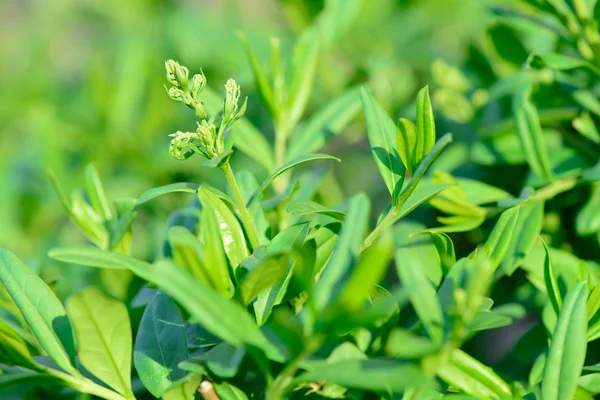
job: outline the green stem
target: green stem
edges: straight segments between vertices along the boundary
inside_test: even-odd
[[[383,231],[396,222],[396,218],[398,213],[396,208],[392,207],[388,213],[384,218],[367,237],[364,241],[360,251],[363,251],[374,243],[375,240],[380,236]]]
[[[225,162],[221,168],[225,175],[232,192],[241,219],[253,249],[256,249],[260,244],[257,232],[254,223],[253,218],[246,206],[245,202],[238,185],[229,162]]]
[[[287,138],[288,134],[288,130],[284,127],[286,123],[281,120],[285,117],[280,117],[278,122],[275,125],[275,163],[277,168],[281,166],[285,163]],[[289,176],[286,172],[275,179],[274,185],[278,193],[283,193],[285,190],[289,181]]]
[[[552,198],[561,193],[571,189],[576,186],[579,181],[577,177],[568,178],[554,182],[540,189],[538,189],[532,197],[534,199],[538,199],[547,200]]]

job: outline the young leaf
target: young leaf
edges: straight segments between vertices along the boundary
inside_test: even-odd
[[[520,91],[513,97],[513,111],[517,133],[528,162],[533,171],[548,182],[552,182],[552,172],[538,113],[535,107],[530,100],[530,89]]]
[[[360,109],[359,88],[352,88],[343,93],[324,106],[311,117],[304,126],[299,129],[291,138],[286,154],[286,160],[289,161],[307,153],[317,151],[322,148],[331,137],[340,134]]]
[[[0,249],[0,280],[19,309],[23,317],[36,337],[40,345],[60,368],[71,374],[78,374],[74,366],[75,352],[72,329],[64,307],[46,283],[12,253],[4,249]]]
[[[243,303],[246,305],[250,304],[254,299],[269,289],[282,280],[286,273],[288,266],[288,257],[282,256],[278,257],[272,256],[263,260],[245,277],[240,286],[240,291]]]
[[[418,164],[415,153],[416,151],[417,143],[419,140],[419,135],[417,128],[413,122],[405,118],[400,118],[397,124],[396,135],[396,143],[399,155],[403,163],[409,172],[413,174]]]
[[[115,214],[114,206],[110,203],[107,198],[96,168],[93,164],[89,164],[85,169],[87,193],[89,197],[90,203],[98,215],[99,215],[106,221],[111,220]]]
[[[562,298],[558,284],[557,278],[554,269],[550,255],[547,247],[545,243],[542,238],[542,241],[545,251],[544,272],[544,279],[548,296],[551,304],[557,316],[560,314],[560,310],[562,305]]]
[[[556,327],[551,338],[550,347],[541,385],[541,395],[544,400],[572,399],[577,389],[577,383],[584,365],[587,343],[586,339],[587,323],[586,303],[587,297],[587,283],[579,283],[568,292],[562,306]]]
[[[135,342],[133,358],[135,367],[142,382],[151,394],[158,398],[177,381],[185,377],[186,373],[178,368],[178,364],[188,359],[188,353],[186,335],[184,324],[180,311],[171,299],[160,291],[157,291],[153,299],[146,308],[139,326]]]
[[[293,51],[291,69],[291,79],[289,87],[288,100],[288,122],[291,126],[295,126],[302,116],[306,108],[313,88],[320,48],[320,39],[317,30],[313,28],[308,28],[299,38]]]
[[[398,196],[402,187],[405,173],[405,168],[396,149],[396,127],[394,123],[374,97],[363,87],[361,90],[361,97],[367,128],[368,137],[372,153],[381,176],[382,176],[394,201]]]
[[[92,374],[128,399],[134,399],[130,379],[132,348],[131,327],[128,313],[124,304],[104,294],[100,289],[90,287],[70,297],[66,302],[66,306],[73,323],[79,358],[82,365]]]
[[[426,86],[419,91],[417,98],[417,105],[416,116],[418,133],[414,155],[414,165],[418,166],[425,157],[432,149],[436,141],[435,122],[430,99],[428,86]]]
[[[410,387],[421,385],[431,385],[432,383],[426,378],[418,367],[412,364],[396,360],[384,359],[370,359],[366,360],[345,360],[336,362],[318,361],[312,362],[306,366],[310,370],[297,377],[295,382],[299,383],[306,382],[319,382],[323,381],[340,385],[349,388],[373,391],[402,391]]]
[[[202,375],[194,373],[189,375],[182,379],[177,382],[167,390],[164,393],[162,397],[163,400],[195,400],[197,391],[201,391],[201,387],[204,382],[202,382]]]
[[[514,240],[513,236],[520,212],[520,207],[513,207],[503,212],[494,227],[483,247],[483,254],[490,258],[495,268],[499,266],[507,253],[512,241]]]
[[[409,289],[409,297],[417,315],[434,343],[439,344],[443,341],[444,331],[444,319],[441,308],[436,296],[436,291],[432,283],[425,274],[418,260],[414,258],[414,254],[410,253],[406,248],[401,247],[397,249],[395,258],[397,270],[403,286]]]
[[[199,199],[204,208],[203,212],[213,213],[217,223],[217,227],[219,232],[225,252],[234,269],[249,255],[249,253],[244,234],[240,224],[237,219],[224,202],[217,196],[208,190],[201,188],[198,192]],[[209,240],[206,236],[204,240]]]
[[[512,238],[501,264],[500,268],[505,271],[507,275],[511,275],[522,262],[529,253],[533,247],[537,238],[541,231],[544,213],[544,202],[541,200],[530,200],[520,205],[517,221],[512,234]]]
[[[317,214],[325,215],[336,219],[342,221],[346,214],[343,212],[327,208],[315,202],[308,200],[301,200],[290,203],[287,208],[287,212],[295,216],[303,216]]]
[[[364,232],[368,222],[370,207],[369,199],[363,194],[359,194],[350,199],[347,215],[334,251],[323,271],[315,287],[315,297],[314,299],[317,309],[322,309],[336,297],[342,284],[348,277],[350,269],[354,261],[359,255]]]
[[[261,185],[258,189],[252,196],[248,202],[246,207],[250,207],[255,200],[256,200],[275,178],[283,173],[288,170],[295,167],[300,164],[312,161],[323,160],[334,160],[339,162],[341,160],[336,157],[324,154],[307,154],[287,162],[270,175]]]
[[[454,350],[451,355],[449,362],[445,363],[438,369],[438,373],[441,378],[448,383],[456,387],[465,393],[478,398],[512,398],[510,386],[503,380],[490,368],[482,364],[478,361],[460,350]]]
[[[241,40],[253,71],[256,86],[261,97],[270,114],[274,117],[278,115],[279,110],[276,105],[274,100],[273,91],[265,74],[250,44],[242,32],[238,30],[237,35]]]
[[[600,211],[598,205],[600,202],[600,184],[594,184],[591,188],[590,196],[586,204],[577,212],[575,227],[578,234],[584,236],[593,234],[600,231]]]
[[[14,365],[21,366],[36,371],[41,371],[42,369],[33,359],[25,341],[7,324],[4,321],[0,320],[0,363],[11,366]]]
[[[419,358],[435,352],[439,350],[439,346],[428,339],[424,337],[414,335],[408,331],[398,328],[391,331],[386,344],[386,353],[393,357],[404,358]]]

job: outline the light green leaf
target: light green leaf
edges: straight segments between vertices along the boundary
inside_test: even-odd
[[[406,170],[396,149],[396,127],[393,121],[377,101],[365,88],[361,88],[361,97],[367,128],[368,137],[372,153],[381,176],[384,180],[393,200],[397,198],[402,187]]]
[[[294,382],[300,383],[305,382],[321,382],[334,383],[349,388],[373,391],[402,391],[408,388],[423,384],[428,385],[432,384],[423,374],[419,368],[413,364],[387,359],[369,359],[367,360],[345,360],[336,362],[316,361],[306,365],[310,370],[300,375]]]
[[[417,104],[416,117],[418,134],[414,154],[414,165],[418,166],[420,163],[431,150],[436,142],[435,124],[433,112],[430,99],[428,86],[426,86],[420,90],[417,96]]]
[[[260,244],[265,244],[268,242],[267,233],[270,227],[264,210],[260,202],[254,202],[250,208],[251,213],[258,232],[257,233],[259,237]],[[249,171],[245,170],[240,170],[236,175],[236,179],[245,202],[248,202],[253,193],[258,189],[258,184],[253,174]]]
[[[484,245],[482,250],[484,255],[490,258],[494,268],[497,268],[501,263],[515,238],[513,237],[519,216],[520,212],[520,207],[517,206],[509,209],[503,212],[497,222]]]
[[[223,201],[217,196],[208,190],[201,188],[198,193],[199,198],[204,208],[203,212],[210,212],[214,214],[222,243],[225,252],[234,269],[249,255],[248,247],[245,238],[244,233],[238,220]],[[209,239],[205,235],[205,240]]]
[[[540,200],[530,200],[520,205],[517,221],[512,233],[512,237],[500,267],[507,275],[511,275],[521,264],[533,247],[537,238],[541,231],[544,213],[544,202]]]
[[[596,74],[600,76],[600,69],[584,59],[557,53],[534,53],[529,56],[530,62],[531,63],[538,61],[546,65],[552,69],[561,71],[562,70],[568,70],[578,68],[587,68]]]
[[[0,249],[0,280],[19,309],[23,317],[36,337],[40,345],[60,368],[71,374],[78,374],[74,366],[75,352],[72,329],[64,307],[46,283],[12,253],[4,249]]]
[[[291,126],[295,126],[302,116],[306,108],[312,92],[320,50],[320,40],[318,32],[315,28],[309,27],[301,34],[297,41],[293,51],[291,63],[291,78],[289,86],[287,113],[288,120],[287,123]]]
[[[512,394],[509,385],[503,380],[490,368],[482,364],[478,361],[462,351],[457,349],[452,352],[450,360],[438,369],[438,374],[443,380],[467,394],[482,399],[512,398]]]
[[[560,314],[560,310],[562,305],[562,298],[559,287],[553,264],[547,247],[545,243],[542,238],[542,241],[546,255],[544,263],[544,279],[548,296],[551,304],[557,316]]]
[[[439,350],[439,345],[437,345],[425,337],[417,336],[404,329],[396,328],[390,332],[386,346],[386,353],[393,357],[404,358],[420,358]]]
[[[11,366],[14,365],[21,366],[36,371],[41,371],[42,369],[33,359],[25,341],[7,324],[2,320],[0,320],[0,363]]]
[[[412,174],[418,165],[417,156],[416,158],[417,143],[419,140],[419,135],[417,128],[413,122],[405,118],[400,118],[397,124],[396,135],[396,143],[398,152],[401,159],[408,171]]]
[[[254,299],[281,281],[284,277],[288,268],[288,257],[284,256],[271,256],[262,260],[243,280],[240,286],[240,292],[243,303],[246,305],[250,304]]]
[[[579,210],[576,217],[575,224],[576,230],[578,234],[584,236],[593,234],[600,231],[600,183],[592,185],[588,201]]]
[[[303,216],[317,214],[325,215],[334,218],[338,220],[343,220],[346,214],[343,212],[332,209],[330,209],[310,200],[298,200],[300,201],[295,201],[289,204],[287,208],[287,212],[295,216]]]
[[[282,361],[282,356],[278,349],[268,341],[245,309],[237,303],[224,297],[203,283],[194,279],[190,274],[178,268],[168,260],[159,260],[154,265],[154,270],[152,274],[152,282],[156,284],[186,309],[191,316],[203,326],[206,330],[237,347],[248,345],[263,350],[269,358],[278,361]]]
[[[202,374],[191,374],[186,377],[175,383],[174,385],[164,392],[162,400],[194,400],[196,397],[196,393],[201,385],[202,381]]]
[[[394,246],[393,233],[389,230],[381,235],[378,240],[361,254],[357,262],[347,283],[343,288],[333,307],[335,309],[340,308],[347,312],[359,312],[362,308],[365,302],[372,293],[376,285],[380,283],[386,271],[393,256]]]
[[[574,98],[580,105],[584,107],[595,115],[600,117],[600,101],[596,95],[593,92],[585,90],[578,90],[573,93]]]
[[[287,162],[282,166],[280,167],[267,178],[258,189],[252,196],[248,202],[246,207],[250,207],[252,204],[262,193],[270,184],[276,177],[280,175],[286,171],[299,165],[307,162],[321,160],[334,160],[339,162],[340,160],[336,157],[324,154],[306,154]]]
[[[526,90],[522,90],[514,95],[513,100],[513,111],[517,133],[520,140],[523,151],[532,170],[548,182],[552,182],[552,172],[543,134],[537,110],[530,100],[530,87]]]
[[[130,378],[132,351],[131,327],[128,312],[124,304],[104,294],[100,289],[91,287],[84,290],[72,296],[67,300],[66,304],[69,315],[73,323],[78,352],[78,356],[81,363],[88,371],[112,388],[129,399],[134,399]]]
[[[423,182],[416,186],[413,191],[401,207],[398,215],[398,219],[401,219],[419,206],[437,195],[452,185],[446,184],[436,184],[427,182]]]
[[[146,308],[139,326],[135,342],[133,360],[140,379],[148,391],[153,395],[158,398],[177,381],[185,377],[186,373],[178,368],[178,364],[188,359],[188,353],[186,335],[184,324],[180,311],[172,300],[160,291],[157,291],[153,299]]]
[[[414,254],[405,248],[401,247],[396,250],[396,256],[395,258],[397,270],[403,286],[409,290],[409,296],[416,313],[433,342],[439,344],[442,342],[444,334],[444,319],[441,307],[436,296],[436,291],[432,283],[426,276],[418,259],[414,259]]]
[[[322,309],[336,297],[343,280],[347,278],[348,274],[353,263],[358,257],[365,231],[367,227],[370,210],[370,205],[368,197],[362,193],[350,198],[347,216],[341,230],[334,252],[325,267],[315,287],[314,295],[314,299],[317,309]]]
[[[114,206],[108,201],[98,173],[94,165],[95,164],[90,164],[85,167],[86,185],[86,189],[90,203],[98,215],[99,215],[106,221],[111,220],[115,214]]]
[[[541,395],[544,400],[560,400],[573,398],[577,389],[578,378],[581,374],[585,359],[587,342],[586,338],[587,324],[586,302],[587,298],[587,283],[579,283],[569,291],[563,303],[555,330],[552,335],[548,356],[544,371],[541,387]]]
[[[359,88],[353,88],[347,90],[324,106],[313,116],[309,119],[305,125],[294,133],[289,144],[286,155],[286,160],[291,160],[310,152],[317,151],[322,148],[331,137],[340,134],[342,131],[360,110]]]
[[[278,115],[279,111],[274,99],[273,90],[250,44],[241,30],[236,32],[242,42],[253,72],[257,88],[262,100],[267,108],[271,116],[274,117]]]

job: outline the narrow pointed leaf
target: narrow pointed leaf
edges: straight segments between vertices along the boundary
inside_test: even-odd
[[[562,305],[562,298],[558,284],[557,278],[548,249],[544,241],[542,240],[545,252],[544,269],[544,280],[549,300],[557,316],[560,314],[560,310]]]
[[[40,345],[60,368],[69,373],[76,374],[77,372],[74,366],[75,352],[72,329],[64,307],[46,283],[9,251],[0,249],[0,280],[19,309],[23,317],[36,337]]]
[[[585,359],[587,343],[586,339],[587,323],[586,302],[587,298],[587,284],[579,283],[569,291],[563,303],[556,327],[552,335],[547,360],[545,365],[541,387],[541,395],[544,400],[554,400],[571,399],[575,394]]]
[[[361,97],[367,128],[367,133],[372,153],[379,171],[393,199],[396,198],[401,189],[406,170],[396,149],[396,127],[393,121],[377,101],[366,89],[361,88]]]
[[[306,162],[322,160],[334,160],[339,162],[340,160],[336,157],[324,154],[306,154],[294,159],[287,162],[282,166],[280,167],[267,178],[253,195],[248,202],[247,205],[249,208],[252,204],[262,193],[270,184],[275,178],[283,173],[288,170]]]
[[[417,108],[416,112],[417,122],[416,124],[418,132],[415,151],[414,152],[414,165],[417,166],[432,149],[436,141],[435,122],[429,94],[428,85],[419,91],[417,98]]]

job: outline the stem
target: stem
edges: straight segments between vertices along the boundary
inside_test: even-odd
[[[561,193],[571,189],[577,185],[578,181],[578,177],[572,177],[557,181],[552,183],[536,191],[532,198],[536,199],[540,199],[547,200],[552,198]]]
[[[392,207],[388,213],[384,218],[367,237],[364,241],[361,248],[361,252],[373,244],[374,241],[380,236],[382,232],[396,221],[397,213],[398,213],[395,208],[396,207]]]
[[[251,245],[253,249],[256,249],[260,244],[252,216],[247,209],[245,202],[238,185],[230,165],[229,162],[223,164],[222,168],[232,192],[243,225],[247,233]]]

